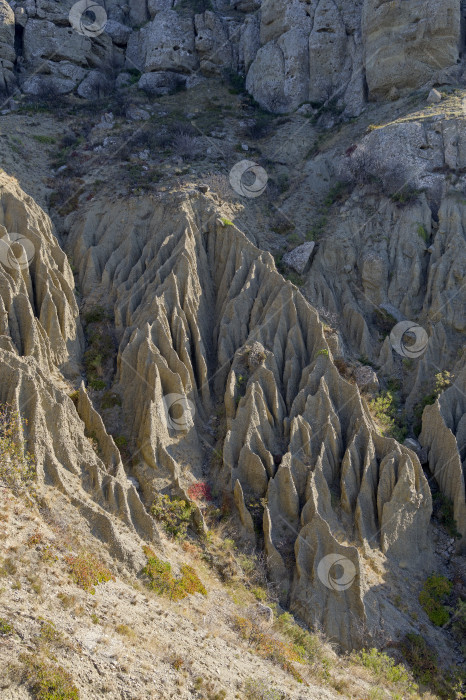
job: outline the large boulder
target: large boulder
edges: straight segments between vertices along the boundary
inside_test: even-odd
[[[195,16],[195,28],[196,32],[195,45],[196,51],[200,58],[200,64],[201,70],[204,75],[216,75],[221,74],[224,69],[231,69],[236,67],[234,44],[231,35],[235,36],[238,32],[237,25],[230,33],[230,28],[226,22],[216,14],[210,11]]]
[[[69,61],[85,67],[98,67],[107,62],[112,53],[112,41],[108,35],[104,33],[97,37],[90,38],[82,35],[69,26],[58,26],[49,20],[29,19],[24,30],[23,43],[23,54],[28,67],[35,68],[42,64],[44,60],[49,59],[55,61]]]
[[[316,10],[313,27],[309,40],[310,84],[309,100],[317,102],[323,102],[334,95],[342,83],[342,77],[349,81],[351,66],[347,32],[341,15],[333,0],[322,0]]]
[[[263,107],[275,112],[286,112],[297,108],[300,104],[308,99],[309,87],[309,55],[308,36],[301,29],[295,28],[285,33],[276,41],[270,41],[258,51],[256,57],[249,70],[246,81],[247,89]]]
[[[399,91],[415,89],[421,86],[432,78],[436,72],[456,64],[458,60],[461,31],[461,21],[460,4],[459,0],[394,0],[390,2],[379,0],[365,0],[363,10],[363,29],[365,48],[365,59],[366,75],[370,99],[386,98],[394,86]]]
[[[172,10],[158,12],[152,22],[144,28],[145,60],[145,72],[158,71],[170,71],[188,73],[198,68],[198,60],[195,50],[194,29],[193,20],[189,17],[185,17]]]

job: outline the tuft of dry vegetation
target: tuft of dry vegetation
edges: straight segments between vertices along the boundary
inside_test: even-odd
[[[68,565],[71,578],[78,586],[91,593],[95,593],[95,586],[103,582],[114,580],[114,576],[108,567],[94,554],[86,550],[83,550],[75,555],[69,555],[64,558]]]
[[[143,574],[147,577],[145,583],[147,587],[154,591],[159,595],[165,595],[174,600],[180,600],[195,593],[200,593],[207,596],[207,591],[194,570],[191,566],[184,564],[180,567],[180,577],[175,577],[171,569],[171,564],[160,559],[156,555],[147,545],[144,550],[147,559],[147,563],[143,570]]]
[[[36,474],[34,456],[25,449],[23,437],[23,428],[26,424],[15,409],[9,405],[0,405],[0,482],[17,493],[22,490],[34,480]]]

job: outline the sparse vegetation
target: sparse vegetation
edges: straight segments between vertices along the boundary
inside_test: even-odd
[[[0,405],[0,483],[16,492],[20,492],[31,484],[36,474],[34,457],[25,448],[22,432],[26,422],[22,420],[18,412],[12,407],[8,405]]]
[[[94,554],[86,550],[83,550],[75,555],[69,555],[64,558],[68,565],[71,578],[78,586],[91,593],[95,593],[95,585],[115,579],[109,568]]]
[[[426,243],[428,242],[429,236],[427,231],[425,227],[421,224],[419,224],[417,228],[417,232],[418,234],[424,241]]]
[[[410,679],[406,668],[400,664],[396,664],[394,660],[386,654],[374,648],[367,650],[363,649],[356,657],[357,661],[363,666],[371,670],[377,679],[392,683],[409,683]]]
[[[433,405],[437,399],[451,384],[454,376],[447,370],[435,374],[433,390],[422,398],[420,402],[414,407],[414,417],[413,430],[415,435],[419,435],[422,425],[422,415],[425,407],[429,405]]]
[[[22,655],[21,660],[25,666],[25,675],[33,696],[37,700],[79,700],[80,695],[78,690],[73,681],[71,674],[62,667],[47,660],[29,655]]]
[[[399,400],[394,391],[388,389],[382,392],[376,397],[369,402],[369,407],[373,416],[380,427],[383,435],[394,438],[401,443],[406,438],[408,431],[404,416],[399,410]]]
[[[422,590],[419,596],[419,601],[432,623],[438,626],[443,626],[449,621],[450,617],[447,607],[443,604],[445,600],[451,592],[453,583],[445,577],[441,575],[432,574],[426,581]]]
[[[251,619],[243,616],[236,615],[233,620],[235,628],[238,630],[242,637],[259,655],[272,661],[291,674],[298,681],[302,682],[302,676],[294,664],[304,664],[305,658],[302,650],[292,643],[283,641],[277,636],[263,629],[258,623]]]
[[[454,507],[452,501],[445,495],[440,492],[438,492],[433,495],[433,514],[437,519],[445,528],[450,536],[459,539],[461,535],[458,530],[456,521],[454,517]]]
[[[104,410],[110,409],[116,406],[121,406],[122,402],[121,396],[117,393],[110,391],[106,391],[102,397],[101,405],[101,409]]]
[[[56,143],[56,139],[52,136],[44,135],[33,134],[33,138],[39,143],[45,145],[51,145]]]
[[[190,522],[193,509],[192,504],[182,499],[171,498],[167,495],[157,494],[151,508],[152,515],[162,524],[165,531],[169,536],[179,539],[186,537],[188,526]]]
[[[180,567],[180,576],[176,577],[173,573],[171,568],[171,564],[160,559],[156,555],[147,545],[144,550],[147,559],[147,563],[142,572],[146,578],[145,585],[159,595],[166,595],[172,600],[179,600],[195,593],[200,593],[207,596],[207,591],[194,570],[191,566],[184,564]]]
[[[285,700],[286,696],[284,692],[278,690],[261,679],[247,678],[244,685],[245,697],[249,700]]]
[[[111,362],[115,351],[114,342],[109,324],[110,318],[106,311],[102,307],[96,306],[85,314],[86,329],[86,333],[89,345],[84,354],[84,362],[89,386],[96,390],[104,390],[107,386],[107,382],[104,377],[114,370]]]
[[[13,632],[13,628],[11,624],[6,620],[2,618],[0,618],[0,636],[5,636],[10,634]]]

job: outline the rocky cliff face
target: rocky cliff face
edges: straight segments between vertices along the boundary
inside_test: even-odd
[[[64,94],[76,91],[83,97],[92,98],[108,93],[116,79],[120,84],[129,78],[127,71],[141,71],[140,88],[160,94],[179,85],[194,85],[200,78],[230,71],[242,73],[251,94],[264,108],[277,112],[288,112],[307,102],[319,104],[332,100],[348,115],[358,115],[368,99],[393,98],[453,73],[458,74],[461,46],[461,17],[459,0],[444,0],[426,6],[424,2],[381,2],[377,0],[337,3],[332,0],[290,0],[282,3],[275,0],[188,2],[141,0],[128,4],[119,1],[102,3],[92,22],[84,13],[85,8],[71,0],[57,4],[39,0],[1,1],[3,89],[7,95],[17,87],[27,94]],[[79,31],[70,30],[70,10],[74,21]]]

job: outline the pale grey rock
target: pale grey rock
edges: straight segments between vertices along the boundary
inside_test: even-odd
[[[458,61],[461,31],[460,3],[456,0],[411,0],[407,2],[380,2],[380,0],[364,0],[363,19],[366,75],[370,99],[386,98],[394,85],[400,92],[421,87],[439,70],[455,65]]]
[[[320,0],[315,13],[313,26],[309,38],[309,67],[310,79],[309,84],[310,88],[308,98],[314,102],[324,102],[333,96],[341,85],[350,80],[351,64],[348,48],[348,39],[346,29],[340,13],[334,0]]]
[[[435,104],[441,102],[442,98],[442,96],[440,92],[434,88],[432,88],[427,98],[427,103],[430,104]]]
[[[308,267],[312,257],[315,247],[315,242],[307,242],[297,247],[283,256],[283,262],[300,274],[304,274]]]
[[[355,378],[357,386],[362,390],[366,391],[370,393],[375,393],[378,391],[380,386],[377,374],[373,368],[367,365],[362,365],[364,366],[357,367],[354,373]]]
[[[240,37],[238,51],[238,61],[239,67],[246,75],[260,48],[260,23],[257,15],[256,15],[246,17],[245,21],[240,30]]]
[[[427,449],[422,447],[418,440],[412,438],[408,438],[402,443],[407,447],[413,451],[418,457],[421,463],[426,465],[428,456]]]
[[[263,0],[261,7],[261,19],[260,36],[261,44],[263,45],[272,40],[277,39],[282,35],[291,29],[299,29],[308,35],[311,28],[311,24],[312,20],[310,14],[313,10],[305,0],[289,0],[289,2],[284,2],[281,0]]]
[[[466,367],[463,367],[452,386],[445,391],[434,404],[425,407],[422,418],[422,431],[419,437],[420,444],[427,449],[429,466],[430,470],[438,484],[442,493],[453,503],[453,511],[457,530],[462,537],[454,544],[457,551],[464,553],[466,549],[466,503],[464,446],[466,442]]]
[[[234,47],[238,43],[231,40],[235,37],[235,33],[239,35],[239,28],[233,27],[212,11],[207,11],[195,16],[195,48],[200,60],[200,69],[204,75],[221,75],[225,69],[236,69],[237,63]]]
[[[14,11],[15,19],[15,24],[23,28],[24,28],[28,19],[28,15],[24,7],[21,7],[17,6]]]
[[[148,0],[148,8],[149,14],[151,19],[153,19],[157,13],[164,11],[171,10],[174,4],[174,0]]]
[[[23,41],[24,58],[30,68],[37,68],[46,58],[55,61],[69,61],[87,68],[90,66],[95,68],[99,66],[109,58],[112,50],[112,40],[104,33],[92,39],[75,31],[69,26],[58,26],[49,20],[29,19],[24,30]]]
[[[121,23],[111,19],[109,19],[105,26],[105,31],[115,44],[119,46],[126,46],[129,38],[132,32],[131,28]]]
[[[309,73],[308,69],[309,57],[308,37],[300,28],[293,28],[279,37],[277,41],[271,41],[259,49],[247,75],[246,86],[248,90],[262,106],[271,111],[278,112],[284,112],[295,109],[308,98],[309,90]]]
[[[52,99],[56,95],[66,94],[71,92],[76,88],[76,83],[74,80],[47,75],[34,75],[22,82],[22,91],[26,94]]]
[[[152,21],[145,28],[145,72],[158,71],[168,71],[188,73],[196,69],[199,64],[195,49],[194,25],[191,18],[183,16],[172,10],[168,10],[158,13]]]
[[[126,69],[133,70],[135,69],[143,72],[145,64],[145,38],[147,33],[144,28],[138,31],[133,31],[129,38],[125,54],[125,65]]]
[[[13,71],[16,56],[14,48],[15,26],[15,15],[12,9],[6,0],[0,0],[0,94],[10,94],[14,88],[16,82],[16,78]]]

